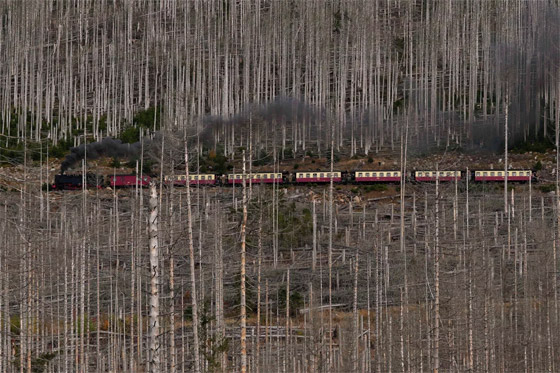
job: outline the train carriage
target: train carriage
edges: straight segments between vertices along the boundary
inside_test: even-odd
[[[296,183],[325,183],[330,182],[331,178],[331,172],[319,171],[307,171],[303,172],[296,172]],[[341,172],[332,172],[332,178],[333,182],[342,182],[342,177]]]
[[[399,182],[401,179],[401,172],[399,171],[356,171],[354,180],[361,183],[374,182]]]
[[[149,184],[151,179],[148,175],[143,175],[139,177],[136,175],[109,175],[109,182],[111,187],[133,187],[137,185],[141,187],[147,187]]]
[[[189,185],[195,186],[202,185],[216,185],[216,176],[213,174],[189,174]],[[170,184],[177,186],[186,186],[186,175],[175,175],[171,176],[169,175],[164,177],[164,182],[169,185]]]
[[[505,171],[491,170],[480,170],[474,172],[474,181],[505,181]],[[508,181],[525,182],[529,182],[533,176],[532,171],[528,170],[509,170],[507,175]]]
[[[259,173],[245,174],[245,178],[248,183],[255,184],[270,184],[275,183],[279,184],[284,182],[283,178],[282,173],[277,173],[267,172],[265,173]],[[228,174],[227,179],[228,184],[242,184],[243,180],[243,174]]]
[[[432,182],[438,180],[443,182],[446,181],[450,181],[461,180],[461,171],[435,171],[415,171],[414,176],[414,180],[421,182]]]

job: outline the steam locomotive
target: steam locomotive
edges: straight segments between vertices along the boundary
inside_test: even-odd
[[[382,183],[400,183],[402,176],[401,171],[393,170],[366,170],[362,171],[345,172],[337,171],[304,171],[292,173],[286,172],[269,172],[245,174],[246,183],[257,184],[321,184],[330,183],[332,177],[333,183],[367,184]],[[85,175],[55,175],[55,179],[50,189],[57,190],[76,190],[84,188],[97,188],[110,187],[114,188],[135,187],[147,187],[151,181],[151,177],[147,175],[109,175],[105,178],[101,175],[89,173]],[[504,182],[506,178],[504,170],[476,170],[468,172],[456,170],[426,170],[424,171],[413,171],[404,175],[405,182],[457,182],[465,178],[475,182]],[[192,186],[217,186],[238,185],[243,183],[243,174],[238,173],[224,175],[214,174],[189,174],[188,184]],[[537,182],[536,173],[530,170],[508,170],[507,175],[508,182]],[[164,185],[186,186],[187,182],[186,175],[165,175],[163,181]]]

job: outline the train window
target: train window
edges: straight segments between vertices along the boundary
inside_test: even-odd
[[[366,173],[365,174],[366,177],[370,177],[370,173],[368,172]]]
[[[241,175],[235,175],[236,180],[237,179],[241,179]]]
[[[309,178],[312,176],[308,173],[307,175],[306,173],[306,177]]]
[[[313,176],[315,179],[317,177],[317,173],[314,173]]]
[[[490,172],[490,176],[494,176],[494,172]]]
[[[512,176],[517,176],[517,172],[513,171],[515,172],[512,172]]]
[[[201,180],[205,180],[205,176],[201,176]]]

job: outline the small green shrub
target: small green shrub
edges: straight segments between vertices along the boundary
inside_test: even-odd
[[[134,143],[139,141],[140,137],[140,128],[135,126],[130,126],[126,127],[124,131],[122,131],[120,137],[119,135],[120,140],[124,143]]]
[[[540,160],[538,161],[534,164],[533,169],[534,171],[538,171],[542,170],[543,166],[541,161]]]
[[[554,145],[550,142],[545,140],[538,140],[536,141],[531,141],[521,142],[515,143],[511,149],[510,149],[512,153],[522,154],[528,152],[545,153],[549,150],[553,149]]]
[[[555,184],[546,184],[538,187],[539,190],[544,193],[548,193],[552,192],[556,190],[556,188]]]
[[[386,191],[388,188],[386,184],[372,184],[374,185],[369,185],[365,188],[368,192],[375,191]]]
[[[119,159],[115,157],[113,157],[111,162],[110,165],[111,167],[115,168],[119,168],[121,167],[121,163]]]

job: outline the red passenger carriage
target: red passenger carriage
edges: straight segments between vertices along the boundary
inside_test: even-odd
[[[505,181],[505,171],[489,170],[481,170],[474,172],[475,181]],[[508,181],[529,182],[533,176],[532,171],[528,170],[509,170],[508,173]]]
[[[330,182],[331,178],[331,172],[319,171],[307,171],[301,172],[296,173],[296,183],[325,183]],[[341,172],[332,172],[332,178],[333,182],[342,182],[342,177]]]
[[[137,185],[141,187],[145,187],[149,185],[150,177],[146,175],[136,176],[138,175],[110,175],[109,177],[110,187],[133,187]]]
[[[414,175],[415,175],[415,180],[421,182],[435,182],[437,178],[440,181],[453,181],[461,179],[461,171],[416,171]]]
[[[365,183],[370,182],[399,182],[401,179],[401,171],[356,171],[355,174],[355,182],[361,182]]]
[[[268,184],[278,183],[277,184],[283,183],[282,173],[275,173],[270,172],[266,173],[261,173],[245,174],[246,183],[259,184],[261,183]],[[228,174],[227,181],[228,184],[242,184],[243,180],[243,174],[237,173],[239,174]]]

